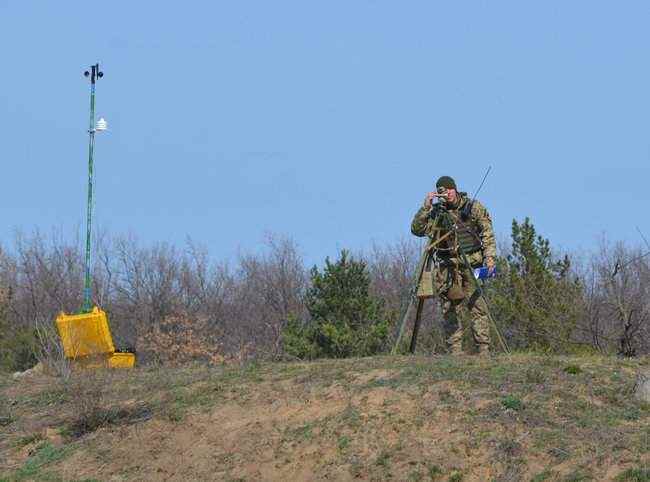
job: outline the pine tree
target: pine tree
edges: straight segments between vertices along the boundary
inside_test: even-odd
[[[284,332],[285,351],[300,358],[364,356],[377,353],[383,348],[389,333],[389,323],[384,314],[383,303],[370,294],[370,279],[365,262],[354,258],[344,249],[336,263],[327,258],[322,273],[316,266],[311,269],[311,288],[307,291],[305,303],[311,318],[306,326],[295,320],[289,323]]]
[[[499,260],[503,275],[489,289],[490,297],[494,306],[495,316],[502,326],[511,345],[519,348],[538,349],[546,351],[566,351],[571,345],[571,338],[581,313],[582,290],[579,283],[570,279],[571,260],[567,255],[558,260],[554,258],[549,240],[537,234],[536,230],[530,219],[526,218],[521,224],[514,219],[512,225],[512,247],[510,256]]]

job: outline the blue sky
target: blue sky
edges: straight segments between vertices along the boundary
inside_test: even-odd
[[[106,74],[97,87],[97,112],[108,120],[110,131],[96,140],[96,221],[114,234],[130,232],[146,243],[161,241],[181,243],[189,236],[208,247],[214,258],[231,258],[239,249],[256,250],[265,231],[293,236],[310,262],[316,262],[344,247],[358,249],[408,236],[410,220],[438,175],[451,174],[464,190],[474,191],[489,164],[494,169],[479,198],[490,208],[497,232],[507,238],[512,219],[530,216],[540,231],[556,245],[575,251],[592,249],[601,234],[638,244],[637,225],[650,236],[648,220],[650,168],[650,3],[643,1],[470,2],[306,1],[244,2],[61,2],[0,0],[0,36],[3,63],[0,96],[0,154],[3,170],[0,198],[0,244],[10,244],[16,229],[62,229],[71,233],[83,225],[87,153],[88,83],[81,72],[98,60]]]

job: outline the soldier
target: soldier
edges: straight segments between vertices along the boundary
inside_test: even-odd
[[[416,236],[429,236],[432,249],[431,255],[435,255],[438,262],[432,275],[434,288],[441,299],[445,324],[445,334],[449,348],[453,354],[461,354],[463,335],[468,321],[480,355],[489,355],[490,337],[488,307],[472,279],[473,271],[467,266],[461,253],[461,249],[472,268],[484,265],[493,270],[495,265],[496,247],[491,218],[485,207],[478,201],[469,199],[467,193],[458,191],[454,180],[448,176],[441,176],[436,183],[437,192],[431,192],[426,195],[423,206],[417,211],[412,222],[411,231]],[[433,202],[438,197],[438,203]]]

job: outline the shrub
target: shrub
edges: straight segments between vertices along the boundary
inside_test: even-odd
[[[509,343],[513,348],[538,350],[545,352],[565,352],[570,346],[575,328],[583,313],[582,306],[583,289],[579,282],[571,279],[571,262],[568,256],[558,260],[553,256],[549,241],[537,233],[530,219],[526,218],[522,224],[513,219],[512,228],[512,247],[510,255],[499,260],[499,267],[502,275],[493,282],[488,290],[490,300],[494,308],[494,316],[500,323]]]
[[[316,337],[316,327],[311,324],[306,324],[297,319],[292,317],[288,321],[283,331],[282,335],[284,351],[288,354],[303,359],[312,359],[318,357],[318,348],[314,341]]]
[[[36,339],[34,330],[27,328],[20,328],[12,330],[6,329],[0,325],[0,369],[7,371],[23,371],[33,367],[37,363],[37,359],[35,355]]]
[[[365,356],[378,353],[384,348],[389,332],[389,321],[385,316],[382,302],[370,294],[370,278],[364,261],[353,258],[347,251],[343,250],[338,260],[333,263],[327,258],[322,272],[315,266],[311,271],[311,288],[307,291],[305,303],[310,316],[309,322],[302,324],[294,320],[289,322],[283,332],[283,342],[285,350],[288,354],[303,359],[322,357],[342,358],[352,356]]]
[[[109,369],[81,370],[69,378],[64,385],[66,396],[72,402],[74,416],[70,428],[75,437],[93,431],[107,423],[107,411],[105,410],[106,394],[111,389],[112,373]]]
[[[218,364],[224,361],[222,349],[222,344],[219,339],[220,332],[212,326],[207,318],[199,317],[191,318],[187,315],[167,316],[160,324],[155,325],[146,333],[141,333],[138,339],[138,352],[142,353],[160,364],[171,365],[180,365],[194,361],[207,362],[211,364]]]
[[[36,338],[34,330],[24,327],[12,327],[7,320],[7,314],[9,305],[11,298],[11,290],[0,287],[0,370],[11,371],[22,371],[33,367],[37,362],[35,354]]]

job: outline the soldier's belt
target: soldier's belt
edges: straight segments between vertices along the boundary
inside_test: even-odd
[[[452,251],[451,249],[442,251],[444,250],[439,249],[436,253],[439,259],[443,262],[453,259],[460,259],[462,255],[458,252]],[[469,256],[482,251],[481,248],[477,248],[464,253]]]

